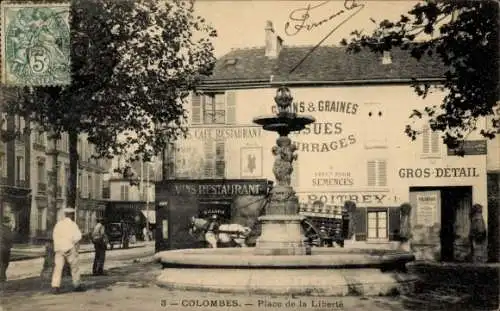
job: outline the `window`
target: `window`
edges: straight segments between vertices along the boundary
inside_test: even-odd
[[[235,92],[229,92],[225,93],[216,93],[200,95],[192,95],[192,107],[191,120],[192,124],[234,124],[236,117]]]
[[[164,157],[166,164],[165,163],[166,167],[165,170],[166,176],[163,176],[163,179],[173,178],[177,177],[176,174],[176,156],[175,158],[176,150],[176,146],[173,144],[169,144],[165,149],[165,153]]]
[[[24,117],[16,115],[14,119],[15,119],[15,130],[21,133],[21,134],[23,133],[26,126]]]
[[[37,209],[36,220],[37,227],[36,229],[41,231],[45,229],[43,227],[44,222],[43,221],[44,217],[44,212],[45,208],[39,208]]]
[[[386,160],[371,160],[367,162],[367,186],[387,186],[387,165]]]
[[[216,141],[215,144],[215,177],[218,178],[224,178],[225,176],[225,143],[222,139],[222,141]]]
[[[69,150],[69,140],[68,142],[69,137],[67,133],[63,133],[62,135],[61,133],[61,151],[68,152]]]
[[[213,141],[209,140],[206,140],[204,144],[204,153],[205,157],[204,164],[204,177],[209,178],[213,178],[214,174],[215,176],[215,172],[214,163],[215,157],[213,149]]]
[[[427,125],[423,127],[422,132],[422,141],[423,139],[422,154],[423,156],[432,157],[440,157],[440,140],[439,133],[435,131],[431,131],[433,130]]]
[[[129,200],[129,186],[127,185],[121,185],[120,190],[120,200],[127,201]]]
[[[387,211],[368,211],[368,239],[387,239]]]
[[[46,146],[46,136],[45,132],[44,132],[40,129],[34,131],[35,135],[35,143],[41,146]]]
[[[69,165],[66,164],[64,165],[63,176],[64,179],[62,185],[63,189],[63,193],[66,195],[69,188],[70,172]]]
[[[81,196],[82,186],[83,188],[83,182],[82,178],[83,178],[81,170],[79,173],[78,171],[77,187],[78,190],[77,191],[80,196]]]
[[[18,183],[20,181],[25,181],[25,166],[24,157],[22,156],[16,156],[16,183]]]
[[[79,137],[77,147],[78,153],[80,157],[80,160],[83,161],[84,161],[83,150],[83,144],[81,139]]]
[[[82,180],[81,189],[81,193],[80,193],[82,198],[87,198],[88,196],[88,179],[87,174],[84,170],[82,173],[81,182]]]
[[[0,150],[0,177],[6,178],[7,176],[7,157],[3,150]],[[0,147],[2,147],[1,145]]]
[[[38,187],[38,192],[42,192],[42,193],[46,191],[47,182],[47,178],[45,164],[45,160],[42,158],[40,158],[37,163],[37,167]]]
[[[94,187],[94,196],[96,199],[100,199],[101,197],[101,181],[100,176],[96,174],[95,182]]]
[[[204,97],[204,102],[202,102],[203,118],[203,124],[225,124],[225,94],[215,94],[213,95]]]
[[[92,186],[94,186],[92,178],[92,173],[89,172],[88,177],[88,191],[89,197],[90,199],[94,198],[94,192],[93,194],[94,187]]]
[[[378,103],[365,103],[366,122],[364,126],[365,132],[365,148],[369,149],[372,148],[387,148],[387,131],[388,127],[386,122],[386,118],[385,114],[383,110],[382,104]]]
[[[205,141],[204,148],[204,157],[205,155],[204,164],[203,177],[208,178],[225,178],[225,142],[222,140],[212,141],[214,140]]]

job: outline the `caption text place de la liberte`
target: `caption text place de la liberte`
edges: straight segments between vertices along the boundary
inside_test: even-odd
[[[189,308],[236,308],[245,306],[248,307],[253,307],[261,309],[276,309],[281,308],[285,309],[290,308],[299,308],[305,310],[317,308],[327,308],[330,310],[341,310],[344,306],[342,300],[330,300],[318,298],[313,298],[309,300],[295,299],[259,299],[253,302],[244,302],[237,299],[224,300],[222,299],[182,299],[179,301],[173,301],[169,302],[165,299],[162,299],[160,303],[162,307],[166,307],[174,305]]]

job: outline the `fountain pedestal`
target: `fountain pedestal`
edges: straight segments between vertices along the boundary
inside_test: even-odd
[[[266,210],[266,215],[259,217],[262,227],[261,234],[256,243],[254,254],[259,255],[306,255],[306,246],[301,224],[305,217],[298,214],[298,200],[291,186],[277,186],[271,190],[271,197],[270,204]]]

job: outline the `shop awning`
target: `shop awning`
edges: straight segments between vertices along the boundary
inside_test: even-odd
[[[150,211],[144,210],[142,210],[143,215],[148,219],[149,223],[154,224],[156,223],[156,213],[153,209],[153,211],[149,210]]]

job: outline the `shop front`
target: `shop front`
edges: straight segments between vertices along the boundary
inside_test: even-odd
[[[19,243],[28,241],[30,237],[30,222],[31,200],[31,190],[32,189],[6,186],[0,186],[0,214],[4,217],[8,217],[9,219],[14,238],[14,242]]]
[[[254,235],[258,236],[257,219],[262,213],[265,205],[267,196],[271,183],[265,179],[204,179],[199,180],[167,180],[156,184],[156,251],[171,249],[196,248],[206,247],[203,235],[194,235],[191,229],[193,218],[209,221],[213,218],[222,224],[238,224],[252,229]]]
[[[470,212],[473,204],[480,204],[484,207],[483,212],[483,218],[487,224],[487,213],[486,208],[487,204],[486,173],[483,156],[452,158],[446,164],[436,163],[437,165],[416,166],[404,167],[398,170],[401,183],[408,184],[408,201],[412,206],[411,216],[412,238],[412,247],[415,252],[417,259],[448,261],[467,261],[470,251],[469,238],[470,222]]]

